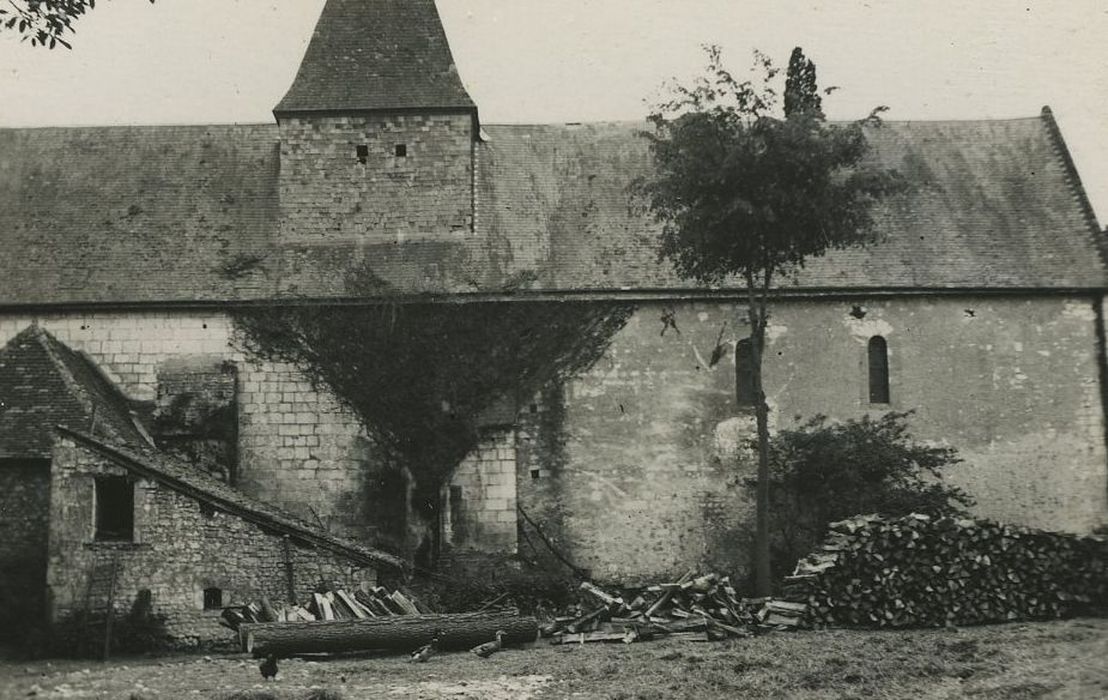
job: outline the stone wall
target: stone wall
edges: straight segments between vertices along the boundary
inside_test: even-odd
[[[948,475],[977,498],[979,515],[1047,529],[1087,532],[1108,522],[1105,440],[1094,301],[1083,297],[988,297],[923,297],[862,301],[787,301],[774,305],[765,369],[772,427],[795,425],[817,414],[843,419],[914,409],[911,424],[918,439],[957,447],[965,461]],[[521,443],[519,497],[524,507],[550,514],[571,558],[601,577],[628,579],[680,575],[688,566],[745,566],[753,510],[743,480],[753,475],[754,464],[741,445],[753,432],[752,415],[736,405],[734,343],[747,335],[743,307],[724,303],[643,304],[594,369],[567,384],[559,403],[538,407]],[[888,342],[891,404],[869,405],[866,343],[877,334]],[[719,337],[727,353],[714,367],[710,360]],[[676,329],[662,322],[672,314]],[[523,478],[537,469],[540,479]]]
[[[500,429],[487,433],[478,448],[466,458],[458,468],[449,486],[446,498],[448,516],[445,520],[446,541],[457,551],[476,550],[493,553],[515,553],[517,541],[516,485],[516,431],[511,429]]]
[[[200,502],[149,479],[135,480],[133,543],[94,542],[94,477],[102,475],[127,476],[127,472],[93,451],[62,439],[55,448],[53,461],[48,580],[53,620],[63,620],[85,607],[89,575],[98,560],[118,552],[120,565],[115,604],[116,612],[125,614],[143,589],[151,592],[154,614],[166,617],[166,630],[172,643],[182,646],[229,641],[232,633],[218,624],[220,609],[204,610],[204,589],[221,588],[223,605],[242,605],[264,594],[275,600],[287,600],[291,570],[294,599],[302,603],[320,582],[348,587],[377,580],[374,570],[332,551],[289,540],[263,527],[226,512],[201,507]]]
[[[45,611],[44,590],[45,592],[50,489],[50,464],[48,460],[28,460],[2,459],[0,463],[0,639],[21,632],[44,619]]]
[[[371,446],[357,418],[328,393],[318,391],[293,367],[276,363],[247,361],[237,348],[232,321],[225,313],[186,311],[61,312],[37,315],[0,315],[0,344],[5,343],[34,320],[68,346],[87,354],[129,398],[152,403],[158,399],[159,377],[172,376],[183,363],[196,365],[232,363],[236,369],[238,419],[236,484],[248,494],[281,505],[314,523],[317,519],[338,534],[373,541],[380,533],[374,518],[372,492],[380,476]]]
[[[364,237],[399,240],[431,234],[468,233],[473,228],[473,117],[467,113],[451,114],[387,114],[303,117],[285,116],[280,120],[281,152],[280,198],[282,206],[282,236],[301,242],[323,242]],[[396,154],[399,147],[405,148],[405,155]]]

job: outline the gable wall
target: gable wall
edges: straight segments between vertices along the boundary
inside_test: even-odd
[[[860,321],[849,314],[856,302],[788,301],[774,306],[766,371],[772,426],[794,425],[821,412],[837,420],[914,409],[911,421],[917,438],[956,446],[965,462],[949,471],[949,478],[977,498],[979,515],[1047,529],[1086,532],[1108,523],[1108,486],[1094,304],[1089,298],[936,297],[862,301],[867,316]],[[564,396],[537,407],[520,452],[520,503],[550,526],[575,562],[602,577],[626,579],[678,576],[688,568],[746,561],[753,524],[752,496],[742,485],[756,467],[748,454],[736,467],[737,444],[754,434],[753,416],[735,405],[734,343],[747,335],[743,308],[724,303],[643,304],[594,368],[565,387]],[[887,406],[868,405],[866,342],[877,333],[889,341],[892,404]],[[727,354],[714,368],[708,363],[721,330]],[[661,323],[667,308],[674,312],[679,334]],[[539,467],[538,481],[521,477]]]
[[[84,609],[88,580],[97,560],[117,551],[120,564],[114,609],[119,614],[127,614],[142,589],[151,590],[154,614],[166,616],[165,629],[172,642],[179,646],[232,641],[232,633],[218,624],[220,610],[203,610],[203,589],[216,586],[224,591],[223,605],[243,605],[265,595],[275,600],[287,600],[290,580],[296,602],[303,603],[321,581],[348,588],[377,580],[374,570],[329,551],[290,543],[287,559],[283,537],[221,510],[207,516],[201,511],[199,502],[150,480],[138,479],[135,486],[134,544],[94,543],[94,480],[97,475],[124,475],[128,473],[94,451],[63,439],[55,449],[51,481],[51,508],[48,582],[52,599],[52,620],[61,621]]]

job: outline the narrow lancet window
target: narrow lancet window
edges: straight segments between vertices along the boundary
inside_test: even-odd
[[[888,363],[888,348],[886,340],[880,336],[874,336],[869,340],[868,349],[869,404],[890,404],[889,372]]]

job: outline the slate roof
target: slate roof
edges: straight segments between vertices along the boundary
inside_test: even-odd
[[[31,325],[11,339],[0,351],[0,458],[49,458],[54,440],[53,431],[56,425],[87,431],[91,430],[95,419],[96,434],[137,444],[147,441],[132,417],[127,400],[87,357],[69,348],[37,325]]]
[[[433,0],[327,0],[293,84],[274,110],[276,114],[305,111],[391,110],[413,108],[450,108],[476,110],[461,81]]]
[[[490,140],[478,145],[476,232],[445,232],[409,240],[388,231],[373,231],[362,240],[307,245],[281,239],[277,126],[153,127],[0,130],[0,245],[12,253],[0,257],[0,305],[38,304],[219,302],[281,298],[343,298],[388,295],[495,293],[519,289],[543,292],[691,291],[695,286],[678,278],[653,252],[659,227],[631,195],[629,184],[650,169],[646,142],[636,135],[644,123],[484,126]],[[1020,119],[947,122],[890,122],[868,132],[878,161],[903,173],[913,187],[875,212],[882,242],[867,249],[832,252],[782,284],[796,291],[960,289],[1102,289],[1108,285],[1099,247],[1102,236],[1051,116]],[[351,284],[350,268],[368,269],[376,289]]]
[[[175,458],[148,446],[125,445],[91,436],[84,432],[59,426],[59,433],[106,457],[116,464],[142,477],[152,479],[178,492],[197,499],[244,519],[362,562],[400,568],[406,566],[404,561],[392,555],[334,535],[323,529],[302,520],[274,506],[250,497],[227,484]]]
[[[276,126],[161,126],[131,127],[0,129],[0,268],[0,303],[221,300],[263,295],[273,286],[255,260],[266,255],[277,220],[278,139]]]

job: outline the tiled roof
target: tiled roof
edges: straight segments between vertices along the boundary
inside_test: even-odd
[[[226,300],[265,294],[272,284],[258,258],[264,258],[277,221],[278,127],[268,126],[190,126],[0,129],[0,299],[0,303]]]
[[[37,325],[31,325],[11,339],[0,351],[0,458],[48,458],[51,452],[54,426],[61,425],[132,443],[145,443],[145,438],[136,426],[125,398],[87,357],[69,348]]]
[[[442,232],[407,240],[389,231],[372,232],[362,240],[303,244],[279,239],[277,127],[255,126],[0,130],[0,243],[9,254],[0,257],[0,305],[225,301],[281,297],[342,298],[380,294],[489,293],[518,289],[546,291],[688,290],[695,285],[677,278],[654,254],[659,227],[631,195],[630,183],[650,171],[646,142],[636,134],[644,124],[620,123],[570,126],[485,126],[490,140],[478,145],[476,232]],[[913,187],[876,211],[881,244],[831,253],[783,284],[800,290],[1015,289],[1104,289],[1107,280],[1097,246],[1102,238],[1050,115],[1025,119],[952,122],[891,122],[868,132],[878,161],[901,172]],[[368,270],[374,284],[352,284],[351,266]]]
[[[293,84],[274,111],[278,114],[297,111],[391,110],[413,108],[456,108],[474,111],[475,106],[462,84],[433,0],[327,0]]]
[[[392,555],[334,535],[267,503],[250,497],[227,484],[150,446],[122,445],[117,442],[93,437],[84,432],[59,426],[58,430],[64,436],[107,457],[113,462],[141,476],[152,479],[176,491],[200,500],[245,519],[363,562],[401,568],[405,567],[405,561]]]

